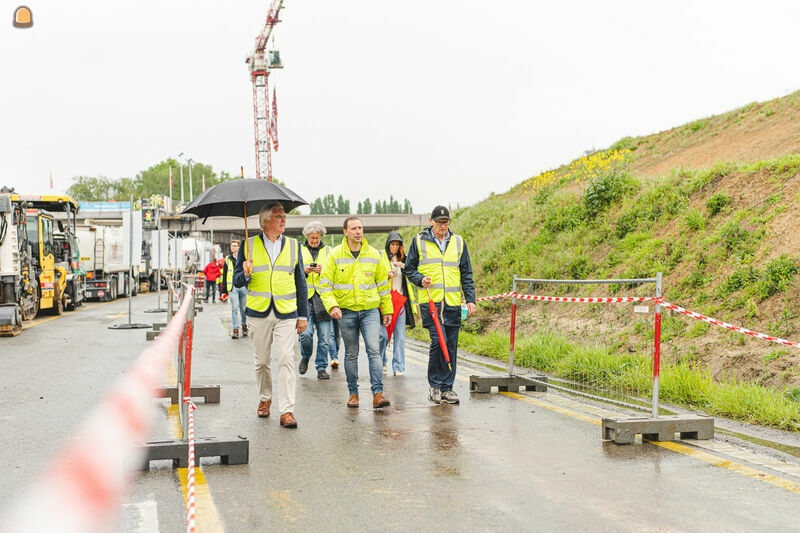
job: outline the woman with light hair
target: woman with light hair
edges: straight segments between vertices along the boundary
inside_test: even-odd
[[[319,292],[319,279],[323,264],[330,250],[322,241],[326,233],[326,227],[320,221],[311,221],[304,227],[303,232],[306,240],[301,249],[308,290],[309,308],[308,328],[300,335],[301,359],[299,366],[299,374],[305,374],[308,368],[309,361],[314,350],[314,335],[315,329],[317,334],[317,344],[315,362],[318,379],[329,379],[331,375],[327,374],[328,358],[331,346],[330,340],[332,335],[332,320],[322,302]],[[330,365],[333,370],[338,369],[339,363],[335,354]]]

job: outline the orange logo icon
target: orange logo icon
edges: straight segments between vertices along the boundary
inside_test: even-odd
[[[27,28],[32,27],[33,23],[32,14],[31,10],[26,6],[21,6],[16,9],[14,13],[14,17],[13,26],[19,28]]]

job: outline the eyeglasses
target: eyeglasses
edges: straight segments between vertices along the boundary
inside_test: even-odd
[[[272,218],[277,219],[283,221],[284,221],[287,219],[286,215],[271,215],[271,220]]]
[[[435,224],[440,226],[449,225],[450,221],[449,218],[448,220],[434,221],[434,225]]]

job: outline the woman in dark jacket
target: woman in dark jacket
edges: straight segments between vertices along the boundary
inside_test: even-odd
[[[393,347],[392,369],[395,376],[403,376],[405,368],[405,327],[415,327],[415,323],[413,311],[413,304],[416,299],[414,293],[409,290],[409,284],[402,272],[406,259],[402,239],[399,233],[394,231],[389,233],[385,245],[385,249],[381,254],[389,263],[388,267],[391,287],[392,291],[396,291],[406,297],[404,312],[399,315],[392,335]],[[383,362],[384,373],[388,373],[386,353],[388,342],[388,333],[386,328],[381,328],[380,345],[380,350]]]

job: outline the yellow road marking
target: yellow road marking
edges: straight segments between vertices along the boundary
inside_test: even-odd
[[[702,451],[696,450],[675,442],[663,442],[646,440],[652,444],[679,453],[686,455],[713,465],[728,469],[754,479],[768,483],[773,485],[796,493],[800,493],[800,484],[775,476],[766,473],[739,463],[734,462],[723,459]]]
[[[217,509],[215,505],[203,472],[200,467],[195,467],[195,498],[196,510],[195,519],[197,531],[220,532],[224,531]],[[168,419],[171,433],[173,438],[180,439],[182,434],[179,415],[179,404],[172,404],[167,407]],[[187,500],[188,486],[188,468],[177,468],[185,501]],[[171,357],[168,364],[167,375],[168,383],[176,383],[176,370]]]
[[[196,509],[195,518],[196,528],[198,532],[223,532],[224,530],[212,498],[205,478],[202,469],[195,467],[195,505]],[[178,468],[177,470],[181,482],[184,501],[188,501],[188,468]]]
[[[796,493],[800,493],[800,484],[756,469],[733,461],[727,460],[699,450],[694,449],[679,443],[666,441],[662,442],[644,439],[649,443],[693,458],[746,476]],[[590,416],[528,396],[513,392],[500,392],[499,394],[523,401],[551,411],[587,422],[600,427],[602,423],[600,418]],[[422,366],[421,362],[407,357],[406,360]],[[457,374],[457,378],[464,381],[469,381],[464,377]]]

